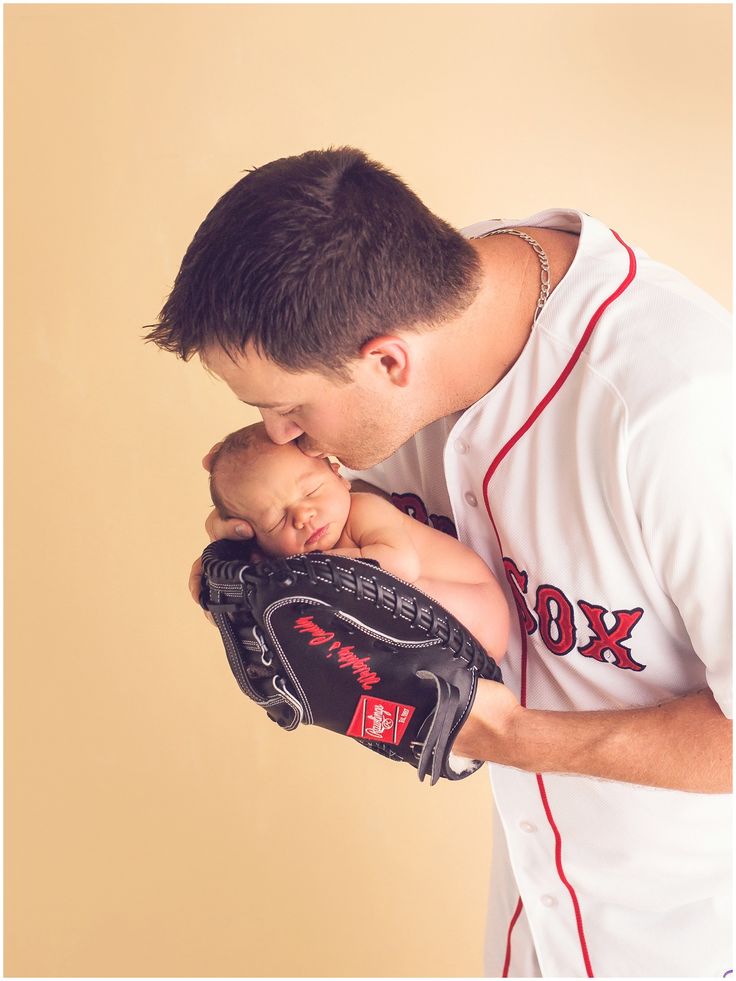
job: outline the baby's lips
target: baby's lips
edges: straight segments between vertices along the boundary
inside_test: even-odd
[[[321,527],[308,538],[305,543],[305,547],[309,546],[322,538],[327,531],[328,525],[326,525]]]

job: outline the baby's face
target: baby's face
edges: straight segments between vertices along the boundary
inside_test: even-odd
[[[223,496],[232,511],[248,519],[254,528],[258,544],[267,554],[286,556],[299,553],[330,549],[336,545],[345,526],[350,509],[349,483],[335,472],[325,459],[307,457],[293,443],[267,449],[248,467],[246,476],[239,476],[236,471],[228,468],[220,485],[224,491]]]

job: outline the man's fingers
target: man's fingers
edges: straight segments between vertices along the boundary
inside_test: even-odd
[[[242,519],[235,518],[223,520],[214,509],[206,519],[205,526],[210,541],[223,539],[238,540],[246,540],[254,537],[254,530],[250,523]]]
[[[202,576],[202,563],[201,556],[195,560],[192,566],[189,578],[189,589],[192,596],[198,606],[201,606],[200,601],[200,592]],[[216,626],[213,616],[209,611],[203,610],[206,619],[214,626]]]
[[[222,446],[224,441],[220,441],[211,448],[202,460],[202,467],[209,472],[211,471],[212,458]]]
[[[238,540],[246,540],[254,537],[254,530],[250,523],[241,519],[222,520],[214,509],[209,515],[204,526],[211,541],[223,539]],[[199,605],[202,574],[202,561],[199,557],[193,564],[189,578],[189,590],[194,600]],[[224,441],[218,441],[202,459],[202,467],[210,473],[214,456],[222,446]],[[211,614],[205,610],[205,617],[214,625],[214,620]]]
[[[202,561],[200,556],[193,563],[189,577],[189,590],[195,602],[199,605],[202,574]]]

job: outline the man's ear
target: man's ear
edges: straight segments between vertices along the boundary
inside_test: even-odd
[[[409,383],[412,364],[412,353],[411,346],[404,337],[397,335],[381,335],[365,343],[360,351],[360,356],[371,370],[378,372],[393,384],[403,388]]]

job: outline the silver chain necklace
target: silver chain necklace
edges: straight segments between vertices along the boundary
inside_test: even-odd
[[[548,257],[538,242],[529,235],[514,228],[502,228],[489,231],[476,237],[483,238],[501,234],[510,234],[522,239],[532,246],[539,259],[541,270],[541,286],[540,293],[533,318],[533,324],[535,324],[543,307],[548,299],[550,290],[550,269]]]

